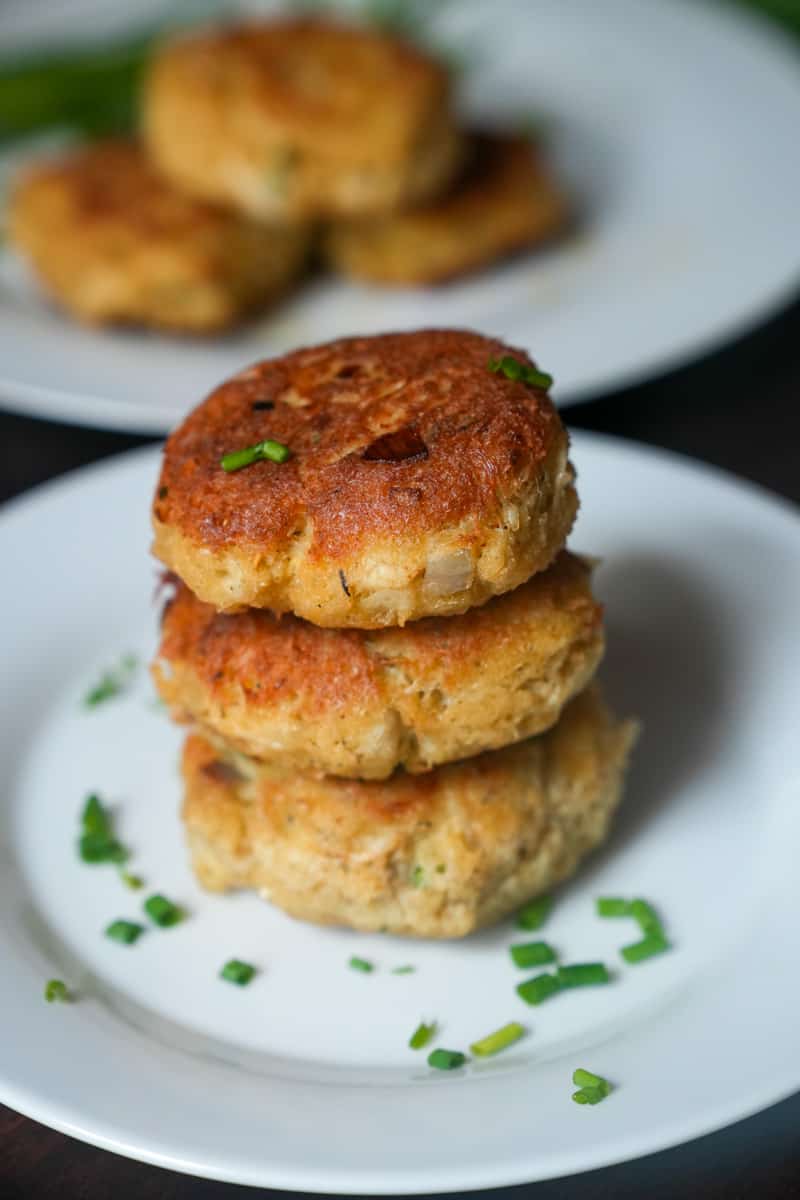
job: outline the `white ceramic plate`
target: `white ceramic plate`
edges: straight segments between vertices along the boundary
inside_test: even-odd
[[[673,1145],[749,1114],[800,1087],[796,913],[800,904],[797,706],[800,524],[795,513],[766,495],[686,462],[627,444],[579,435],[574,448],[584,506],[572,545],[605,556],[596,584],[607,605],[610,649],[604,674],[616,707],[645,721],[626,800],[611,840],[561,892],[545,932],[568,960],[605,959],[619,972],[612,986],[564,995],[531,1010],[515,997],[510,923],[461,943],[431,944],[303,926],[252,897],[205,896],[191,880],[178,821],[177,733],[155,708],[145,676],[130,695],[87,713],[79,699],[105,666],[133,647],[146,659],[153,647],[152,568],[147,559],[147,507],[157,465],[150,450],[80,472],[10,506],[0,521],[0,558],[8,570],[0,642],[4,672],[0,733],[4,785],[0,802],[0,1100],[68,1133],[120,1153],[200,1175],[279,1188],[355,1193],[414,1193],[504,1185],[581,1171]],[[98,789],[116,806],[119,829],[147,883],[186,905],[191,919],[125,948],[101,936],[108,920],[137,916],[142,894],[125,890],[113,868],[82,866],[74,852],[78,815],[87,790]],[[530,1036],[504,1055],[447,1077],[430,1071],[405,1042],[423,1016],[441,1022],[441,1044],[458,1049],[513,1018],[527,1023]],[[600,894],[645,894],[667,918],[675,951],[637,967],[624,967],[616,951],[635,935],[629,924],[597,919],[592,902]],[[571,1073],[579,1065],[608,1076],[617,1089],[601,1107],[583,1110],[571,1102]],[[232,955],[257,963],[260,975],[242,991],[216,979],[220,965]],[[81,995],[71,1007],[43,1003],[43,984],[51,976],[63,976]],[[378,964],[369,977],[347,969],[352,953]],[[390,968],[408,963],[416,973],[393,976]]]
[[[787,40],[734,7],[689,0],[565,0],[460,0],[444,7],[436,26],[445,45],[465,47],[475,60],[465,75],[464,108],[484,119],[518,123],[520,116],[541,116],[550,127],[553,157],[576,200],[580,215],[576,233],[550,249],[439,290],[395,291],[324,281],[307,284],[295,297],[241,334],[209,343],[83,329],[45,305],[20,264],[8,253],[0,262],[0,401],[25,412],[141,432],[166,432],[214,384],[244,363],[301,344],[347,334],[432,325],[471,325],[529,347],[557,380],[556,398],[564,405],[678,365],[751,326],[788,301],[800,280],[797,198],[800,193],[800,63]],[[55,0],[20,5],[19,0],[0,12],[0,42],[20,37],[28,24],[55,37],[68,20],[71,37],[96,29],[100,18],[131,11],[142,21],[142,10],[101,0],[80,0],[66,8]],[[157,14],[161,4],[148,0],[146,10]]]

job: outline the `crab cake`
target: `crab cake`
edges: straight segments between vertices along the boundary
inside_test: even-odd
[[[489,359],[510,352],[503,343],[464,330],[425,331],[338,340],[257,364],[220,386],[168,439],[154,505],[155,554],[205,602],[229,612],[251,606],[291,612],[322,626],[376,628],[427,616],[456,614],[518,586],[552,561],[571,528],[578,507],[566,433],[545,389],[489,370]],[[230,473],[220,466],[223,455],[273,438],[291,450],[288,462],[259,461]],[[533,366],[523,351],[511,352],[521,364]]]
[[[339,223],[330,229],[324,242],[326,254],[332,266],[352,277],[373,282],[399,285],[432,284],[469,272],[524,247],[531,246],[555,235],[565,224],[568,214],[566,199],[529,138],[493,135],[472,138],[470,163],[459,181],[444,195],[410,210],[369,219]]]
[[[514,742],[552,726],[566,702],[586,686],[598,665],[603,649],[601,611],[590,593],[589,567],[565,551],[547,571],[537,574],[526,585],[458,617],[424,619],[400,629],[334,631],[322,629],[292,617],[278,618],[262,609],[235,615],[219,614],[180,584],[165,610],[160,651],[153,668],[157,689],[176,719],[195,723],[218,735],[240,751],[282,767],[372,779],[386,778],[400,764],[412,773]]]
[[[170,41],[156,54],[144,86],[143,133],[152,157],[177,186],[204,199],[225,203],[261,219],[378,213],[428,197],[447,185],[461,162],[462,142],[451,113],[449,77],[445,67],[409,45],[384,34],[317,19],[303,18],[243,24]]]
[[[104,323],[130,323],[201,334],[221,329],[284,291],[303,266],[309,238],[301,226],[284,229],[266,226],[183,196],[156,173],[137,144],[115,141],[95,144],[34,170],[21,180],[10,199],[9,237],[29,259],[51,296],[81,320]]]
[[[295,917],[320,923],[425,937],[459,937],[500,919],[522,903],[572,874],[581,858],[603,839],[620,796],[626,760],[637,730],[632,722],[619,723],[611,716],[593,687],[571,702],[553,730],[532,739],[421,775],[399,773],[382,783],[315,777],[260,764],[195,735],[188,738],[183,755],[184,797],[183,818],[196,876],[207,889],[253,888]]]

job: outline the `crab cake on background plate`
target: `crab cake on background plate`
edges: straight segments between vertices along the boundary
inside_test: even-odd
[[[386,778],[399,764],[412,772],[499,747],[544,730],[556,721],[564,704],[589,683],[604,649],[600,607],[592,599],[588,565],[564,551],[547,571],[537,574],[525,585],[459,617],[423,619],[400,629],[334,631],[322,629],[287,615],[280,619],[263,610],[233,615],[219,614],[180,584],[164,615],[161,646],[153,668],[157,689],[176,717],[197,724],[225,738],[236,749],[279,766],[361,778]]]
[[[181,195],[153,169],[138,145],[118,140],[92,144],[24,174],[11,194],[8,223],[11,241],[28,257],[47,290],[58,303],[82,320],[103,323],[129,323],[202,334],[222,329],[282,293],[303,269],[310,237],[302,227],[282,228],[267,226]]]
[[[530,358],[496,340],[463,330],[431,330],[334,341],[257,364],[217,388],[168,439],[153,507],[154,553],[205,602],[229,612],[252,606],[293,613],[322,626],[379,628],[427,616],[456,614],[514,588],[551,563],[573,524],[578,504],[565,429]],[[220,463],[228,453],[260,446],[273,439],[289,450],[288,461],[258,461],[229,473]],[[517,373],[530,372],[531,383],[491,371],[489,361],[511,354]]]
[[[372,282],[400,285],[435,284],[481,267],[512,252],[545,241],[563,228],[569,215],[566,199],[529,138],[497,135],[477,135],[472,138],[470,162],[461,178],[443,195],[417,207],[390,215],[336,224],[328,231],[323,245],[330,265],[350,276]]]
[[[256,762],[193,734],[186,742],[183,759],[184,793],[183,820],[196,876],[207,889],[253,888],[295,917],[315,922],[433,938],[459,937],[502,918],[522,903],[572,874],[582,857],[603,839],[620,796],[627,756],[637,730],[632,722],[616,722],[593,687],[572,701],[554,728],[532,739],[421,775],[398,773],[383,783],[314,777]]]
[[[406,43],[379,32],[318,19],[304,18],[253,22],[170,40],[155,54],[143,90],[143,133],[152,157],[175,184],[200,197],[230,205],[261,219],[283,219],[382,212],[423,199],[446,186],[461,162],[462,144],[451,113],[449,75],[444,66]]]

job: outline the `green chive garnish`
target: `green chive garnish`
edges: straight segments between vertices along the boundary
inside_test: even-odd
[[[410,876],[412,885],[416,888],[418,888],[422,886],[424,882],[424,878],[425,874],[424,869],[421,865],[416,865],[413,869]]]
[[[123,870],[120,873],[120,877],[125,886],[132,890],[141,890],[144,885],[144,880],[139,876]]]
[[[623,947],[620,952],[623,959],[630,964],[638,963],[670,949],[670,943],[662,933],[653,933],[635,943]]]
[[[557,976],[560,986],[564,988],[578,987],[609,983],[611,978],[606,966],[601,962],[574,964],[558,967]]]
[[[59,979],[51,979],[46,984],[44,992],[44,997],[47,1003],[60,1002],[65,1003],[71,1001],[71,996],[64,982]]]
[[[516,987],[517,993],[524,1002],[530,1005],[538,1005],[561,990],[562,986],[556,975],[544,973],[522,983]]]
[[[351,956],[348,965],[353,969],[365,973],[371,973],[374,969],[374,964],[371,962],[357,956]]]
[[[409,1047],[414,1050],[422,1049],[431,1041],[435,1034],[437,1029],[436,1021],[429,1024],[421,1022],[412,1035],[409,1040]]]
[[[122,864],[128,859],[128,853],[114,835],[112,820],[110,813],[104,806],[97,795],[93,793],[88,796],[81,816],[81,834],[78,845],[79,855],[84,862],[93,864],[100,863],[109,863]]]
[[[664,937],[663,927],[658,915],[652,905],[642,899],[638,898],[631,901],[629,908],[629,914],[637,921],[644,935],[656,934]]]
[[[391,973],[395,975],[407,975],[415,972],[416,968],[412,965],[402,965],[392,969]]]
[[[256,973],[256,968],[252,965],[241,960],[232,959],[225,963],[220,972],[220,977],[239,986],[245,986],[251,981]]]
[[[578,1068],[573,1072],[572,1081],[578,1087],[594,1087],[609,1092],[611,1087],[607,1080],[600,1076],[586,1070]]]
[[[144,928],[141,924],[121,919],[113,921],[106,929],[105,933],[107,937],[127,945],[135,943],[139,936],[144,932]]]
[[[473,1054],[480,1057],[492,1056],[507,1048],[525,1035],[526,1029],[517,1022],[511,1022],[476,1042],[471,1045],[470,1049]]]
[[[625,899],[613,897],[597,898],[596,904],[597,914],[602,917],[623,917],[631,915],[629,902]]]
[[[540,896],[527,904],[517,914],[516,923],[518,928],[530,931],[540,928],[548,917],[554,903],[550,896]]]
[[[120,661],[119,665],[103,674],[97,684],[92,687],[84,697],[84,706],[92,708],[107,700],[120,695],[127,689],[135,673],[138,661],[134,655],[126,655]]]
[[[496,374],[501,374],[513,381],[519,381],[538,388],[546,389],[553,385],[553,377],[547,373],[522,362],[511,356],[503,356],[499,358],[489,358],[487,365],[489,370]]]
[[[438,1070],[448,1071],[456,1069],[462,1066],[466,1061],[466,1057],[461,1051],[453,1051],[439,1048],[430,1053],[427,1060],[429,1066]]]
[[[605,1099],[607,1092],[597,1087],[583,1087],[572,1094],[573,1101],[581,1105],[595,1105]]]
[[[174,926],[182,920],[184,916],[183,910],[161,894],[153,894],[145,901],[143,906],[144,910],[154,923],[163,928]]]
[[[220,461],[220,466],[227,472],[234,472],[260,461],[267,460],[279,464],[288,460],[292,456],[289,447],[282,443],[272,439],[267,439],[254,445],[224,455]]]
[[[521,968],[525,968],[548,964],[556,961],[556,954],[550,945],[543,941],[515,944],[510,947],[510,955],[515,965]]]

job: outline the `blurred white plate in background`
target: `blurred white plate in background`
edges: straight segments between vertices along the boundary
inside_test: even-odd
[[[695,0],[473,0],[444,5],[435,26],[445,44],[477,50],[463,77],[464,109],[487,120],[542,119],[549,129],[553,156],[580,209],[578,229],[558,245],[441,289],[403,291],[369,288],[328,279],[311,282],[269,315],[226,340],[207,342],[80,328],[44,303],[19,262],[8,252],[0,258],[0,403],[24,412],[140,432],[165,432],[220,379],[248,362],[302,344],[348,334],[435,325],[470,325],[531,349],[539,363],[556,376],[558,402],[569,404],[672,368],[754,325],[792,297],[800,281],[799,191],[800,56],[778,32],[732,7]],[[118,30],[128,6],[85,0],[69,8],[69,36],[92,35],[101,20]],[[29,8],[13,5],[0,15],[0,43],[7,47],[20,38]],[[39,0],[35,25],[56,37],[66,18],[57,0]],[[162,12],[164,6],[150,1],[133,15]]]

